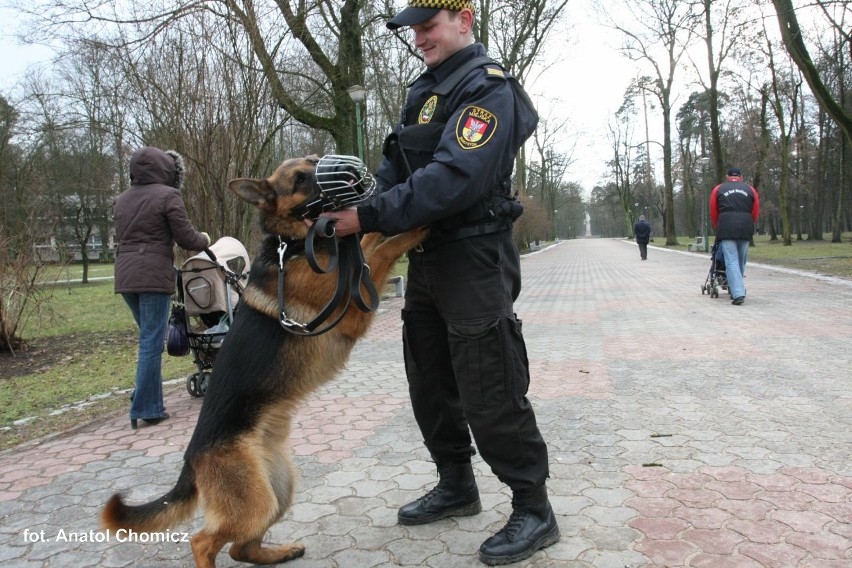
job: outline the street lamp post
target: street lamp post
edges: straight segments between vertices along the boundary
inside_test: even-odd
[[[366,100],[366,89],[360,85],[354,85],[347,90],[350,97],[355,104],[356,114],[357,146],[359,159],[364,161],[362,130],[361,104]]]
[[[702,169],[702,203],[701,214],[703,248],[706,253],[709,249],[708,243],[709,233],[707,210],[708,206],[706,191],[707,191],[706,172],[706,168],[709,163],[710,159],[708,156],[702,156],[697,159]]]

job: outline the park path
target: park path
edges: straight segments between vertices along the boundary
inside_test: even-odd
[[[562,540],[518,566],[632,568],[649,566],[849,568],[852,558],[852,282],[751,265],[747,269],[748,298],[744,307],[700,294],[709,266],[708,256],[650,248],[648,261],[641,263],[635,245],[623,240],[588,239],[563,242],[523,258],[524,289],[515,309],[524,323],[532,375],[530,394],[552,458],[549,489],[562,534]],[[506,521],[510,495],[479,458],[475,462],[483,503],[482,514],[413,528],[396,525],[396,509],[432,485],[436,477],[411,414],[400,351],[400,299],[385,300],[370,335],[358,345],[343,374],[312,397],[297,417],[292,440],[301,476],[295,507],[267,535],[270,543],[297,539],[306,545],[306,557],[287,564],[293,568],[399,566],[474,567],[479,544]],[[163,494],[174,482],[201,403],[180,391],[167,397],[171,420],[131,432],[123,415],[104,419],[75,432],[0,453],[0,567],[192,567],[188,543],[130,542],[96,533],[99,508],[115,490],[137,503]],[[198,516],[168,537],[177,539],[201,526]],[[219,567],[243,566],[223,553],[217,558]]]

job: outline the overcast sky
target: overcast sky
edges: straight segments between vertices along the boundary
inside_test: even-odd
[[[17,11],[6,7],[0,7],[0,89],[7,90],[16,82],[28,66],[48,62],[52,52],[45,47],[21,44],[15,36],[18,31],[19,16]]]
[[[637,73],[635,65],[620,54],[616,48],[620,39],[618,32],[598,24],[588,6],[589,0],[572,0],[568,14],[572,27],[567,36],[558,34],[552,38],[545,56],[556,60],[526,86],[531,92],[551,100],[550,104],[540,102],[540,111],[543,118],[550,115],[567,119],[562,145],[564,154],[572,154],[574,161],[567,175],[568,181],[577,181],[588,191],[608,175],[604,165],[612,154],[607,135],[610,118],[622,104],[625,89]]]
[[[588,190],[606,177],[605,162],[611,153],[606,136],[608,120],[621,104],[624,91],[631,78],[636,75],[635,67],[614,49],[619,39],[616,32],[598,25],[587,7],[589,0],[572,0],[568,14],[572,28],[569,35],[562,33],[554,37],[555,47],[548,49],[547,57],[552,63],[527,88],[534,95],[547,95],[542,99],[536,99],[543,118],[552,117],[555,121],[568,120],[560,146],[560,152],[572,153],[574,162],[568,173],[567,180],[579,182]],[[0,90],[7,91],[30,65],[49,64],[51,51],[45,47],[20,44],[15,36],[17,29],[17,13],[9,8],[0,8]]]

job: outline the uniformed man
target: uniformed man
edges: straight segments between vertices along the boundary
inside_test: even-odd
[[[740,168],[730,168],[727,173],[726,181],[712,189],[710,200],[710,211],[711,223],[715,230],[715,234],[719,244],[719,250],[723,256],[728,289],[734,305],[743,305],[746,294],[744,279],[744,273],[748,255],[748,251],[756,222],[759,216],[760,205],[758,192],[743,180]]]
[[[525,343],[512,306],[521,289],[519,254],[512,237],[511,224],[522,210],[510,193],[510,180],[517,151],[536,128],[538,117],[522,88],[502,67],[486,57],[484,45],[473,43],[474,10],[472,2],[461,0],[413,0],[386,25],[391,29],[410,26],[427,69],[410,88],[401,120],[384,144],[385,157],[375,173],[381,191],[371,203],[327,215],[335,218],[338,235],[376,231],[391,235],[428,224],[431,236],[409,256],[408,284],[402,318],[405,363],[414,415],[439,473],[439,483],[424,496],[398,509],[399,523],[416,526],[447,517],[473,515],[482,510],[471,464],[474,452],[470,431],[482,456],[497,477],[512,489],[512,515],[504,528],[481,544],[479,558],[488,565],[518,562],[559,540],[559,529],[547,495],[548,453],[527,394],[530,379]]]

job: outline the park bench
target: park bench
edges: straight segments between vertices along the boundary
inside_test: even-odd
[[[698,236],[695,243],[688,244],[688,251],[693,252],[705,252],[709,250],[709,248],[705,246],[704,237]]]

